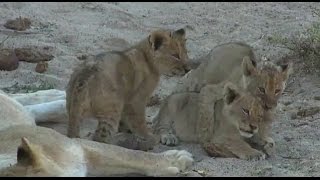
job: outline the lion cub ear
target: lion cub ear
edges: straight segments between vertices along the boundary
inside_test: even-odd
[[[232,84],[231,82],[227,82],[224,87],[224,99],[225,103],[229,105],[229,104],[233,103],[236,99],[240,97],[240,94],[238,88],[237,89],[236,85]]]
[[[185,39],[186,33],[185,29],[184,28],[180,28],[182,29],[179,29],[175,31],[172,33],[172,37],[177,38]]]
[[[283,77],[283,81],[287,81],[288,77],[292,74],[293,70],[292,66],[294,65],[291,63],[287,63],[289,64],[280,65],[280,72],[281,72]]]
[[[256,73],[257,69],[256,61],[255,60],[251,60],[249,56],[244,56],[246,57],[243,57],[242,65],[243,73],[245,76],[249,76],[255,73]]]
[[[27,138],[23,137],[22,139],[21,137],[21,144],[18,148],[17,153],[17,160],[18,164],[24,165],[26,166],[30,165],[34,166],[39,165],[39,157],[40,153],[37,149],[39,148],[35,147],[32,143],[31,144]]]
[[[155,51],[159,49],[167,40],[168,42],[169,35],[164,32],[157,31],[153,32],[149,35],[148,40],[151,45],[152,49]]]

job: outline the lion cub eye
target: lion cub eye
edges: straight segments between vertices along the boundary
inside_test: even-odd
[[[261,87],[258,88],[260,92],[264,94],[265,93],[265,89]]]
[[[246,115],[249,115],[249,110],[242,108],[242,112]]]
[[[275,92],[275,94],[278,94],[281,90],[280,89],[276,89]]]

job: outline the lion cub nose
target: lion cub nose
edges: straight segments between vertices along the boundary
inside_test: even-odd
[[[255,125],[250,125],[250,127],[253,131],[257,129],[258,127]]]

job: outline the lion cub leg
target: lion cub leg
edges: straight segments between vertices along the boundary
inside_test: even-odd
[[[71,138],[80,138],[80,127],[82,120],[83,122],[82,115],[79,115],[81,114],[75,111],[69,111],[69,118],[68,125],[67,136]]]
[[[121,113],[123,109],[123,105],[120,101],[119,103],[113,103],[112,105],[106,106],[99,106],[99,109],[96,109],[95,116],[95,117],[98,121],[98,125],[94,134],[93,139],[95,141],[107,143],[111,143],[112,139],[112,138],[118,131],[120,121],[121,117]]]
[[[153,147],[157,142],[156,138],[155,137],[152,133],[150,129],[148,128],[145,117],[145,104],[141,103],[134,103],[130,104],[126,104],[124,108],[123,119],[125,124],[126,124],[132,133],[136,135],[138,141],[143,144],[144,147],[141,147],[141,150],[152,149]]]
[[[272,117],[271,116],[268,111],[266,114],[268,115],[264,118],[264,120],[260,123],[259,128],[260,126],[258,133],[253,136],[253,137],[249,139],[249,143],[251,143],[254,148],[261,150],[267,154],[269,156],[270,156],[274,153],[275,147],[275,143],[273,139],[269,136],[270,133],[272,120],[268,118]]]
[[[112,137],[117,133],[118,129],[118,125],[120,118],[120,116],[96,116],[96,118],[98,121],[98,125],[96,129],[92,139],[95,141],[100,142],[107,143],[111,143]]]
[[[235,157],[246,160],[261,160],[265,159],[265,154],[262,152],[253,148],[239,136],[240,137],[224,138],[224,140],[220,139],[219,141],[214,141],[211,143],[206,143],[202,146],[210,156],[232,157]]]
[[[187,96],[182,93],[178,93],[180,94],[175,94],[171,95],[165,99],[165,100],[161,105],[159,112],[153,120],[153,127],[154,133],[160,136],[160,143],[164,145],[170,146],[174,146],[178,144],[180,142],[179,141],[172,126],[173,126],[173,120],[175,117],[174,115],[178,113],[179,111],[182,112],[181,105],[182,104],[186,104],[185,101],[187,100]]]

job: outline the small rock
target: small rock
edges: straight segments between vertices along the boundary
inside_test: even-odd
[[[35,70],[35,71],[39,73],[43,73],[47,70],[48,66],[48,63],[44,61],[40,61],[42,62],[37,63]]]
[[[152,106],[160,104],[160,97],[157,95],[153,95],[149,100],[147,104],[147,106]]]
[[[311,116],[320,112],[320,107],[311,107],[307,108],[298,110],[297,115],[303,117]]]
[[[314,100],[320,100],[320,96],[316,96],[315,95]]]
[[[5,26],[6,28],[15,30],[20,31],[25,31],[25,30],[30,28],[31,24],[31,23],[30,19],[26,18],[22,18],[20,17],[18,18],[17,18],[13,20],[6,20],[8,21],[4,24],[4,28]]]
[[[297,117],[297,113],[295,112],[291,112],[290,115],[291,119],[296,119]]]
[[[293,103],[293,101],[285,101],[282,103],[286,106],[287,106]]]
[[[285,141],[289,142],[294,138],[290,137],[285,136],[284,139]]]
[[[18,68],[19,64],[19,61],[14,51],[15,50],[9,49],[1,49],[0,52],[0,70],[8,71],[12,71]]]
[[[77,57],[77,59],[82,60],[84,60],[88,58],[88,56],[84,54],[78,54]]]
[[[17,57],[19,61],[25,61],[31,63],[37,63],[43,61],[49,61],[53,59],[55,57],[51,54],[52,52],[52,48],[48,47],[28,47],[24,48],[16,48],[15,51]]]

